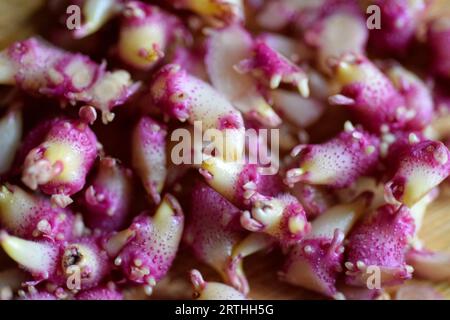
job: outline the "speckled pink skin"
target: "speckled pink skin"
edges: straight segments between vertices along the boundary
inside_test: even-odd
[[[222,139],[216,139],[211,144],[217,151],[215,155],[230,161],[238,160],[243,155],[245,139],[244,125],[242,115],[224,96],[207,83],[187,73],[181,66],[174,64],[170,64],[163,67],[156,75],[151,86],[151,93],[154,103],[162,109],[165,114],[182,122],[186,121],[195,125],[197,121],[201,121],[202,130],[215,129],[215,135],[220,132]]]
[[[125,245],[117,257],[120,259],[120,267],[125,276],[129,281],[140,284],[150,285],[151,287],[167,273],[176,255],[178,248],[184,223],[184,217],[180,207],[173,197],[172,203],[175,207],[175,214],[170,217],[164,230],[159,230],[155,225],[154,218],[148,215],[148,213],[143,213],[135,218],[129,229],[135,233],[134,237]]]
[[[404,124],[402,127],[403,130],[411,131],[420,130],[430,124],[433,118],[434,112],[434,102],[430,88],[418,77],[404,68],[398,65],[391,65],[386,71],[387,75],[390,79],[398,91],[404,98],[405,103],[404,108],[397,108],[397,121]]]
[[[337,202],[333,194],[328,189],[313,185],[298,183],[291,189],[292,194],[298,199],[304,208],[306,212],[308,220],[316,218],[324,212],[334,204]]]
[[[47,132],[43,141],[29,152],[25,160],[22,175],[25,184],[32,189],[39,187],[40,190],[49,195],[58,195],[60,194],[69,196],[79,191],[84,187],[87,174],[91,168],[97,155],[98,142],[96,137],[92,130],[84,124],[78,121],[61,118],[52,122],[48,132]],[[45,153],[47,149],[52,147],[55,144],[61,144],[65,145],[80,157],[81,162],[77,171],[77,175],[70,180],[65,182],[54,180],[54,177],[42,183],[35,176],[36,172],[33,170],[33,166],[38,162],[42,160],[50,162],[45,157]],[[60,165],[60,170],[64,170],[64,159],[60,159],[54,165]]]
[[[423,197],[427,193],[447,178],[450,173],[450,160],[449,162],[450,153],[448,149],[442,142],[426,140],[416,143],[410,144],[398,150],[398,157],[395,164],[391,164],[395,171],[393,175],[385,185],[385,190],[388,201],[393,202],[398,201],[410,207]]]
[[[416,4],[412,5],[412,1],[408,0],[373,0],[370,5],[376,5],[380,8],[382,25],[380,29],[371,29],[369,44],[378,52],[386,55],[390,54],[404,56],[414,41],[420,20],[426,9],[426,4],[415,1]]]
[[[121,166],[116,159],[106,157],[100,160],[98,170],[92,182],[84,193],[84,200],[87,211],[84,216],[86,224],[90,229],[100,229],[107,232],[118,230],[123,228],[128,216],[131,205],[133,187],[132,174],[131,170]]]
[[[414,268],[414,275],[419,277],[425,279],[438,282],[441,281],[450,281],[450,254],[447,252],[438,252],[432,251],[425,249],[413,249],[415,248],[409,250],[406,256],[407,262],[409,264]]]
[[[187,218],[185,231],[183,236],[184,242],[190,246],[198,260],[209,265],[222,275],[226,282],[231,283],[231,279],[238,276],[243,287],[249,287],[245,275],[239,276],[238,274],[228,275],[228,270],[232,269],[231,263],[232,263],[233,250],[239,242],[249,233],[244,230],[240,224],[240,217],[241,211],[218,193],[204,183],[198,182],[194,188],[191,197],[191,207],[190,214]]]
[[[149,117],[142,117],[135,127],[133,135],[132,152],[132,158],[133,166],[142,182],[146,191],[152,198],[157,205],[161,199],[160,193],[164,186],[167,174],[166,143],[167,127]]]
[[[60,208],[53,206],[49,199],[41,196],[28,193],[16,186],[7,185],[5,190],[0,190],[0,221],[3,227],[12,234],[19,237],[29,239],[40,239],[44,238],[54,241],[67,241],[72,239],[74,228],[74,216],[72,210],[65,208]]]
[[[114,285],[110,286],[109,284],[105,286],[99,286],[95,288],[89,290],[83,291],[76,295],[75,298],[77,300],[124,300],[124,298],[122,292],[117,289]]]
[[[450,18],[445,16],[441,18],[437,19],[431,23],[428,29],[427,39],[427,43],[429,47],[431,58],[431,67],[436,75],[444,77],[448,79],[450,78],[450,60],[448,52],[450,51]]]
[[[284,192],[283,188],[279,186],[279,179],[276,175],[264,177],[258,173],[258,166],[247,164],[240,165],[236,164],[220,164],[221,161],[210,158],[202,166],[200,173],[204,176],[207,183],[218,192],[237,207],[244,210],[241,216],[241,223],[244,228],[250,231],[263,233],[273,237],[284,247],[290,246],[293,243],[297,243],[310,229],[310,225],[307,221],[305,211],[297,199],[293,196]]]
[[[154,102],[161,107],[166,114],[181,121],[192,120],[193,112],[192,108],[196,103],[195,93],[203,91],[203,87],[209,87],[209,85],[201,80],[189,75],[181,66],[174,64],[170,64],[163,67],[155,76],[152,87]],[[241,128],[243,125],[242,120],[236,111],[236,115],[230,123],[229,127]],[[217,127],[219,130],[220,124],[220,119],[218,119]],[[211,88],[211,92],[216,91]]]
[[[199,79],[187,74],[187,72],[178,65],[170,64],[162,68],[155,77],[152,89],[154,100],[156,104],[161,106],[163,110],[166,114],[182,121],[188,120],[193,121],[194,111],[192,108],[197,104],[195,94],[200,93],[204,90],[211,94],[215,93],[215,89],[209,88],[208,84]],[[225,118],[217,119],[216,128],[220,130],[225,128],[234,129],[239,129],[243,127],[243,121],[238,111],[228,114],[227,126],[220,125],[225,121]],[[217,98],[222,97],[217,92]],[[220,101],[219,106],[225,102]],[[226,103],[228,108],[228,103]]]
[[[373,266],[378,267],[381,272],[381,277],[380,281],[382,286],[399,284],[406,280],[411,278],[411,272],[405,262],[405,256],[408,245],[409,238],[413,236],[415,228],[414,221],[407,207],[403,206],[399,207],[387,204],[380,207],[373,213],[365,217],[363,221],[353,229],[348,238],[348,245],[346,249],[346,283],[350,285],[361,286],[367,286],[367,278],[374,273],[366,268]]]
[[[107,114],[117,105],[122,104],[138,89],[139,84],[133,84],[127,72],[123,71],[113,72],[105,71],[106,63],[98,65],[88,57],[80,54],[75,54],[64,51],[36,38],[32,38],[13,44],[3,53],[10,62],[14,76],[7,84],[15,84],[22,89],[28,92],[58,99],[65,103],[69,102],[73,104],[77,102],[89,103]],[[106,98],[103,91],[112,88],[112,81],[116,85],[113,94],[110,89]],[[121,80],[112,80],[115,76]]]
[[[140,29],[144,33],[148,30],[160,28],[162,33],[153,39],[147,39],[153,43],[150,50],[143,48],[137,51],[137,55],[147,60],[147,63],[143,63],[137,64],[130,60],[128,56],[134,52],[124,52],[121,50],[126,50],[119,45],[118,54],[124,62],[138,69],[147,70],[151,68],[164,57],[167,50],[171,43],[182,37],[187,38],[188,35],[183,27],[181,22],[177,17],[162,10],[156,6],[147,4],[140,1],[128,1],[125,6],[122,16],[120,30],[120,41],[125,40],[131,32],[139,32]]]
[[[348,54],[340,59],[332,68],[336,79],[342,78],[344,83],[339,94],[329,97],[330,104],[346,106],[352,110],[356,119],[367,129],[374,132],[379,132],[382,125],[387,125],[395,130],[404,127],[404,120],[402,117],[398,118],[398,109],[405,105],[404,97],[396,90],[391,81],[371,62],[365,56]],[[358,72],[360,76],[355,76]]]
[[[307,288],[331,298],[337,299],[341,299],[342,295],[336,288],[337,281],[343,270],[344,248],[344,240],[347,234],[358,220],[366,211],[372,200],[372,193],[364,193],[357,199],[350,203],[337,205],[332,207],[320,217],[316,219],[312,223],[312,230],[300,243],[292,248],[281,274],[281,279],[289,283]]]
[[[238,71],[243,73],[250,72],[257,78],[262,81],[272,89],[276,88],[282,83],[294,85],[305,96],[309,96],[308,82],[307,75],[301,68],[290,61],[285,57],[273,49],[263,41],[257,39],[253,45],[252,56],[240,62],[236,67]]]
[[[300,280],[304,280],[297,284],[320,293],[328,297],[335,297],[337,292],[336,287],[336,280],[338,276],[342,271],[342,263],[344,258],[343,253],[344,252],[342,243],[344,238],[343,234],[336,233],[334,239],[322,238],[304,239],[300,245],[296,246],[291,252],[281,274],[281,279],[295,285]],[[302,279],[302,276],[298,277],[298,271],[304,273],[304,277],[310,277],[309,280]]]
[[[335,188],[342,188],[348,186],[361,176],[370,174],[376,167],[379,155],[379,139],[375,136],[359,128],[353,128],[342,132],[336,137],[322,144],[312,145],[301,145],[296,147],[292,152],[293,155],[300,154],[299,168],[289,170],[286,174],[285,184],[292,185],[298,182],[329,186]]]
[[[42,94],[53,97],[66,98],[72,93],[82,92],[92,86],[98,76],[103,72],[99,66],[87,57],[80,54],[72,54],[56,48],[36,38],[30,38],[30,39],[15,43],[8,48],[7,54],[16,69],[15,74],[15,82],[21,88],[29,92]],[[74,84],[72,77],[67,73],[66,66],[75,61],[79,61],[80,64],[89,71],[89,80],[82,86]],[[52,78],[52,71],[59,72],[62,78]]]
[[[234,201],[239,207],[244,207],[249,204],[249,199],[251,198],[248,194],[256,192],[263,195],[268,196],[275,196],[283,192],[284,187],[280,178],[278,175],[261,175],[258,171],[258,166],[253,164],[246,164],[243,169],[240,173],[234,187],[235,191],[235,197]],[[253,183],[255,184],[249,187],[249,183]]]
[[[388,173],[392,175],[395,173],[396,167],[392,165],[398,163],[400,158],[411,150],[413,144],[429,140],[424,136],[422,132],[418,131],[407,132],[399,131],[391,133],[383,134],[381,137],[381,141],[385,143],[387,147],[381,159],[385,165]],[[391,140],[387,139],[385,138],[390,136]],[[415,140],[409,140],[412,136]]]

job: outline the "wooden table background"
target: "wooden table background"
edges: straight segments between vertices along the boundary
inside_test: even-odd
[[[303,289],[286,284],[278,280],[276,273],[282,263],[282,258],[278,253],[266,255],[260,254],[245,259],[245,269],[248,276],[251,288],[250,297],[256,299],[315,299],[321,297]],[[32,33],[33,28],[30,23],[31,18],[41,6],[44,0],[0,0],[0,49],[5,47],[14,40],[21,39]],[[204,275],[207,280],[220,280],[216,273],[209,268],[196,262],[189,253],[181,251],[168,276],[159,283],[152,298],[182,299],[191,297],[192,291],[188,282],[187,275],[192,268],[198,268]],[[423,226],[420,235],[427,247],[436,250],[450,250],[450,195],[443,194],[429,209],[425,217]],[[448,299],[450,299],[450,285],[445,283],[432,284],[438,290]],[[141,292],[136,291],[132,293],[134,298],[143,297]],[[424,281],[412,280],[411,282],[428,282]]]

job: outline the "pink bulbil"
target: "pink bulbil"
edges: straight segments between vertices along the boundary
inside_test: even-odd
[[[276,196],[284,191],[278,175],[264,175],[259,172],[260,168],[255,164],[235,162],[226,162],[221,159],[215,157],[211,157],[202,162],[200,172],[205,178],[208,184],[228,200],[239,208],[245,207],[249,205],[253,196],[260,194],[267,196]]]
[[[397,119],[404,123],[403,129],[411,131],[420,130],[430,124],[433,118],[434,110],[434,101],[430,89],[418,76],[399,65],[393,65],[385,72],[398,91],[404,98],[405,104],[397,109]]]
[[[396,89],[391,81],[371,62],[362,55],[347,54],[336,61],[332,62],[332,70],[335,82],[340,88],[340,93],[329,97],[330,104],[347,106],[353,112],[356,119],[367,129],[374,132],[379,132],[382,125],[387,125],[395,129],[401,128],[404,124],[403,115],[398,113],[398,109],[405,106],[405,102],[403,97]]]
[[[138,1],[130,1],[125,4],[123,12],[118,43],[118,53],[122,60],[132,66],[138,69],[147,70],[153,66],[165,56],[165,52],[171,44],[183,36],[184,30],[181,23],[176,16],[170,14],[162,10],[158,7]]]
[[[413,267],[406,265],[405,256],[409,241],[414,234],[415,226],[414,221],[408,208],[404,206],[398,207],[388,204],[380,207],[364,218],[362,222],[353,229],[348,239],[348,243],[345,266],[346,270],[346,283],[351,285],[362,286],[372,285],[372,287],[398,284],[412,277]],[[370,278],[376,271],[378,276]]]
[[[281,83],[285,83],[295,86],[304,97],[308,97],[309,95],[308,79],[306,73],[299,67],[265,43],[264,41],[256,40],[253,46],[252,55],[251,57],[241,61],[236,65],[236,69],[240,72],[245,73],[249,72],[258,79],[269,85],[270,89],[277,89]]]
[[[70,196],[78,192],[84,187],[87,175],[93,164],[98,152],[98,144],[96,136],[90,128],[83,123],[73,120],[59,118],[47,123],[43,124],[41,128],[47,128],[47,132],[41,131],[42,135],[39,135],[39,142],[34,136],[29,136],[30,141],[37,144],[28,152],[23,164],[22,180],[30,189],[35,190],[39,188],[43,192],[52,196],[53,202],[62,207],[66,206],[72,202]],[[30,142],[26,145],[31,147]]]
[[[192,249],[196,257],[202,262],[211,266],[221,275],[225,282],[230,284],[238,290],[246,294],[249,290],[248,282],[244,273],[242,263],[244,258],[258,251],[269,248],[273,243],[273,240],[260,234],[249,234],[240,224],[241,211],[215,191],[203,183],[197,182],[192,193],[190,214],[188,217],[184,234],[184,240]]]
[[[188,73],[196,77],[205,81],[208,81],[208,77],[204,63],[204,54],[205,54],[203,46],[193,47],[182,47],[180,46],[175,48],[173,55],[171,58],[171,63],[183,66]]]
[[[227,271],[229,270],[234,248],[247,234],[240,224],[240,210],[207,185],[199,182],[194,187],[191,197],[191,207],[190,214],[187,218],[184,234],[184,240],[192,249],[197,259],[213,267],[216,271],[220,273],[226,282],[230,283]],[[242,282],[247,282],[244,275]]]
[[[257,165],[245,164],[233,162],[225,162],[220,159],[212,157],[203,162],[200,172],[205,178],[207,183],[215,190],[239,208],[245,210],[242,214],[241,219],[241,223],[244,228],[250,231],[257,232],[261,232],[271,236],[278,240],[283,246],[287,246],[298,241],[309,231],[310,226],[306,219],[305,211],[296,198],[289,194],[283,192],[283,189],[278,186],[278,176],[268,176],[265,178],[259,174]]]
[[[154,102],[158,106],[168,115],[183,122],[187,120],[193,125],[197,121],[201,121],[203,130],[212,129],[218,130],[223,136],[214,140],[214,145],[219,156],[229,160],[239,159],[243,155],[244,141],[244,126],[241,113],[233,107],[229,101],[207,83],[189,74],[178,65],[170,64],[164,67],[157,73],[151,86],[151,91]]]
[[[255,232],[260,232],[272,236],[283,246],[288,246],[302,238],[309,231],[310,226],[307,221],[305,212],[303,208],[296,198],[289,194],[284,192],[282,188],[277,187],[277,176],[268,176],[264,179],[258,172],[258,167],[254,165],[231,162],[225,162],[218,158],[211,157],[203,162],[200,171],[209,185],[228,200],[239,208],[245,210],[242,214],[241,219],[241,223],[245,229]]]
[[[381,24],[380,28],[372,28],[370,31],[370,44],[378,53],[399,55],[404,56],[410,48],[415,39],[418,32],[418,28],[427,9],[427,5],[425,1],[397,0],[371,0],[370,5],[377,5],[380,11]]]
[[[129,228],[116,234],[111,236],[107,241],[105,247],[111,257],[115,257],[114,263],[121,269],[125,277],[131,282],[143,285],[146,293],[150,295],[154,286],[167,272],[171,265],[176,255],[181,238],[184,224],[184,218],[180,205],[173,196],[166,194],[158,207],[154,216],[149,216],[148,213],[143,213],[135,218]]]
[[[16,236],[29,239],[49,239],[55,241],[65,241],[70,240],[74,235],[74,216],[71,210],[53,206],[49,199],[41,196],[31,194],[23,190],[19,187],[11,185],[5,185],[0,187],[0,221],[3,227]]]
[[[167,174],[166,143],[167,130],[166,126],[148,117],[142,117],[138,122],[134,129],[132,143],[132,160],[133,166],[142,182],[146,191],[152,198],[157,205],[161,199],[160,194],[164,186]]]
[[[388,299],[389,301],[389,296],[384,293],[382,289],[370,289],[366,287],[359,287],[351,286],[347,285],[342,281],[338,283],[338,289],[340,293],[342,293],[346,300],[383,300]]]
[[[99,65],[86,56],[79,54],[74,54],[55,47],[37,38],[31,38],[24,41],[15,43],[0,53],[0,84],[16,85],[22,89],[31,93],[58,99],[62,102],[69,102],[73,104],[80,102],[89,104],[102,111],[103,121],[106,123],[113,120],[114,115],[110,111],[116,106],[124,103],[139,87],[139,83],[133,83],[128,72],[121,70],[111,72],[105,70],[105,63]]]
[[[285,181],[289,185],[293,185],[298,182],[302,182],[319,185],[324,185],[336,188],[347,187],[359,177],[365,175],[370,174],[376,167],[379,155],[379,139],[375,136],[359,128],[356,128],[348,121],[345,126],[345,130],[336,137],[322,144],[312,145],[299,145],[293,149],[292,155],[300,155],[299,167],[287,171]]]
[[[89,228],[96,229],[100,229],[108,232],[122,228],[128,217],[131,205],[133,187],[132,174],[131,170],[125,168],[118,164],[116,159],[105,157],[100,160],[97,173],[92,182],[84,193],[84,200],[87,211],[85,215],[86,224]]]
[[[313,290],[332,298],[339,299],[340,296],[335,287],[336,278],[342,270],[341,265],[343,261],[343,244],[342,246],[343,237],[338,231],[333,239],[305,239],[300,246],[296,247],[291,253],[286,264],[285,268],[281,274],[281,279],[292,284],[300,285],[308,289]]]
[[[385,185],[385,199],[391,203],[396,203],[400,202],[410,207],[420,200],[424,196],[448,177],[450,173],[449,151],[443,143],[436,141],[427,140],[410,144],[403,148],[399,148],[397,155],[397,161],[390,164],[394,173],[390,179]]]
[[[311,225],[307,220],[305,211],[296,198],[286,192],[273,197],[256,194],[251,198],[250,210],[244,211],[241,216],[241,223],[244,228],[253,232],[260,232],[274,237],[282,247],[286,248],[299,242],[311,229]]]
[[[298,285],[336,299],[342,299],[343,295],[336,288],[336,284],[338,277],[343,270],[344,250],[344,239],[353,226],[364,213],[370,203],[372,197],[370,193],[365,193],[351,203],[338,205],[330,208],[319,217],[312,222],[312,231],[301,242],[293,248],[289,255],[284,268],[281,274],[281,279],[295,285]]]

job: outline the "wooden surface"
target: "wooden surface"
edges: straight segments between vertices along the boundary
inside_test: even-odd
[[[313,299],[321,297],[302,289],[288,285],[279,281],[276,273],[283,259],[279,253],[272,253],[267,255],[258,254],[245,260],[245,269],[248,276],[251,288],[250,297],[256,299]],[[0,0],[0,49],[16,39],[23,38],[32,33],[32,28],[29,23],[38,8],[45,1],[41,0]],[[220,280],[216,273],[206,266],[198,264],[186,250],[182,249],[170,273],[157,287],[154,294],[154,298],[165,298],[169,299],[184,298],[190,298],[192,293],[187,277],[188,272],[193,268],[198,268],[204,275],[207,280]],[[450,250],[450,195],[443,194],[429,209],[425,218],[420,235],[427,247],[437,250]],[[450,285],[443,283],[433,285],[450,300]],[[134,291],[134,297],[138,297],[142,293]]]

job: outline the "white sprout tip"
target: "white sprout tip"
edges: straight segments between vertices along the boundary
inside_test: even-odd
[[[419,142],[419,139],[415,133],[410,133],[408,137],[408,140],[410,144],[415,144]]]
[[[144,292],[147,296],[151,296],[153,292],[153,287],[148,285],[146,285],[142,288],[144,288]]]
[[[275,89],[278,88],[281,82],[282,78],[282,76],[278,74],[277,74],[273,76],[272,76],[270,80],[270,87],[271,89]]]
[[[366,155],[370,155],[374,153],[376,149],[375,148],[374,146],[370,145],[371,146],[367,146],[365,149],[365,151]]]
[[[304,98],[308,98],[310,95],[310,91],[309,87],[308,80],[307,78],[303,78],[303,79],[299,81],[298,86],[298,90],[300,93]]]
[[[346,122],[345,120],[344,126],[344,130],[347,132],[353,132],[355,129],[354,124],[353,126],[352,122],[347,120]]]

